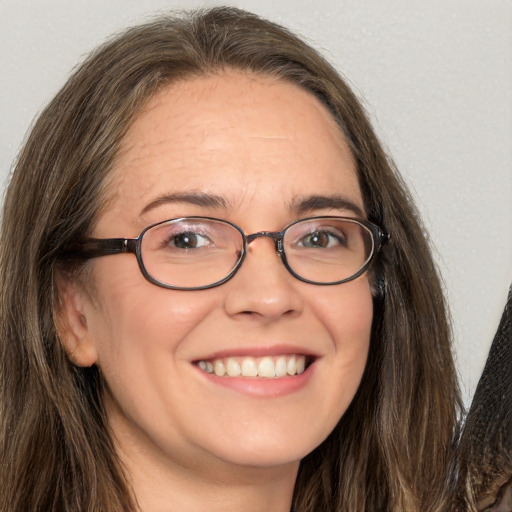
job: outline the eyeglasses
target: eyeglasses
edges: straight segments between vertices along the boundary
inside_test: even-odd
[[[379,248],[388,241],[389,237],[381,228],[366,220],[342,217],[326,216],[301,219],[291,223],[279,232],[264,231],[246,235],[240,227],[228,221],[206,217],[184,217],[167,220],[148,226],[135,238],[89,239],[63,254],[66,258],[87,259],[122,253],[134,253],[143,276],[152,283],[165,288],[181,290],[199,290],[219,286],[234,276],[241,266],[247,254],[249,244],[258,238],[267,237],[272,239],[284,265],[292,275],[303,282],[320,285],[340,284],[355,279],[366,271]]]

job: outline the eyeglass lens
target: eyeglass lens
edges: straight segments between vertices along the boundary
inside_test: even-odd
[[[245,249],[244,235],[234,225],[220,220],[200,218],[183,218],[169,221],[149,228],[142,236],[141,245],[141,258],[146,271],[153,279],[170,286],[184,288],[204,287],[225,279],[236,268],[243,256]],[[372,255],[374,245],[372,233],[367,227],[354,220],[338,218],[315,218],[294,223],[284,230],[283,249],[287,265],[297,275],[306,280],[318,283],[332,283],[348,279],[360,271]]]

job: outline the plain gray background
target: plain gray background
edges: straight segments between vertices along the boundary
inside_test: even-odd
[[[476,385],[503,308],[512,275],[512,0],[280,0],[239,0],[228,3],[253,11],[292,28],[322,52],[353,85],[372,117],[376,129],[411,188],[430,234],[444,281],[454,323],[456,357],[467,404]],[[0,180],[4,184],[29,126],[44,104],[52,97],[84,55],[116,31],[166,10],[218,5],[216,1],[135,0],[0,0]]]

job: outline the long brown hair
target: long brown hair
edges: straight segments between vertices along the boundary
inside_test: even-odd
[[[127,481],[113,447],[102,403],[102,380],[97,368],[78,368],[69,361],[58,339],[55,313],[59,300],[54,281],[62,250],[87,234],[101,209],[105,188],[124,135],[136,115],[155,92],[172,82],[233,68],[288,80],[311,92],[325,104],[338,123],[354,153],[367,216],[390,232],[391,240],[373,267],[375,310],[369,358],[362,383],[350,407],[326,441],[301,462],[293,500],[294,512],[341,511],[441,511],[445,504],[448,455],[459,404],[457,385],[449,340],[450,335],[440,283],[423,230],[406,187],[382,149],[358,100],[340,76],[318,53],[284,28],[235,8],[214,8],[157,20],[128,30],[98,49],[76,71],[38,119],[20,155],[6,197],[0,244],[0,490],[0,512],[134,510]]]

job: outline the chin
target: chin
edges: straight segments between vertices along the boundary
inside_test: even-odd
[[[250,467],[267,468],[298,463],[321,444],[329,434],[331,430],[318,432],[314,435],[299,423],[293,431],[287,430],[280,431],[274,427],[273,431],[269,432],[256,431],[248,432],[239,436],[235,435],[229,436],[231,441],[221,440],[209,449],[210,453],[216,454],[218,458],[236,465]]]

